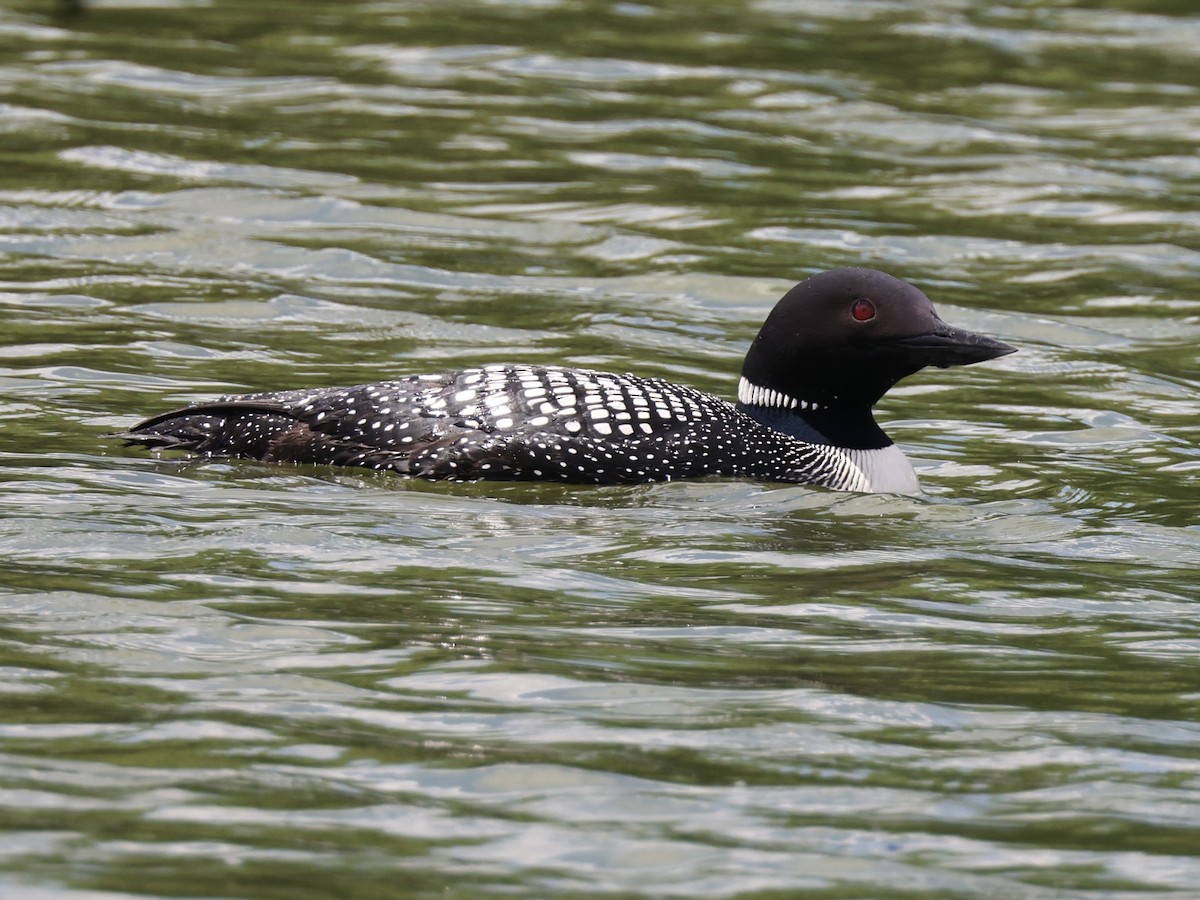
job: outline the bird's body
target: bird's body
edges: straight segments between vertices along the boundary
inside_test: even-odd
[[[820,485],[840,490],[914,492],[918,481],[906,457],[875,424],[870,407],[894,382],[924,366],[975,362],[1013,351],[1007,345],[941,324],[924,294],[904,282],[873,270],[847,269],[817,275],[790,291],[773,311],[748,354],[735,405],[695,389],[662,380],[553,366],[493,365],[433,375],[418,375],[356,386],[230,396],[156,416],[114,436],[149,447],[280,462],[363,467],[430,479],[540,480],[585,483],[636,483],[708,476],[743,477]]]

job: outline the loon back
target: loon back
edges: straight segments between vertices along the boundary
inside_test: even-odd
[[[736,406],[704,392],[658,379],[551,366],[495,365],[354,386],[229,396],[155,416],[111,437],[152,448],[267,461],[363,467],[430,479],[550,480],[583,483],[635,483],[707,476],[744,477],[819,485],[840,490],[913,492],[920,489],[910,463],[873,420],[871,406],[894,382],[926,365],[951,365],[980,361],[1014,351],[1005,344],[942,324],[925,295],[906,283],[872,270],[850,269],[821,274],[793,288],[774,309],[747,356]]]

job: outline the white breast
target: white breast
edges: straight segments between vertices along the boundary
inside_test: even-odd
[[[883,492],[907,494],[917,494],[921,492],[919,481],[909,460],[896,444],[884,448],[864,450],[842,449],[862,479],[854,478],[855,485],[848,489],[868,492]]]

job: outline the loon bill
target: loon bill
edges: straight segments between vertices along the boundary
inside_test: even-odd
[[[228,396],[160,414],[110,436],[150,448],[278,462],[365,467],[434,480],[538,480],[596,484],[653,482],[708,476],[741,477],[817,485],[844,491],[918,492],[919,484],[909,460],[876,424],[871,407],[899,380],[927,366],[946,367],[980,362],[1015,352],[1014,346],[943,323],[924,293],[900,279],[870,268],[846,268],[816,274],[789,290],[770,313],[745,357],[736,404],[666,380],[553,366],[502,364],[351,386]]]

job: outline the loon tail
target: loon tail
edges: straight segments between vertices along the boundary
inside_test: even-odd
[[[256,459],[270,459],[279,444],[298,429],[308,430],[283,405],[267,401],[245,401],[233,400],[198,404],[170,411],[142,421],[127,430],[105,434],[105,438],[123,440],[126,446],[139,445],[152,449],[179,450],[208,455],[235,456]]]

